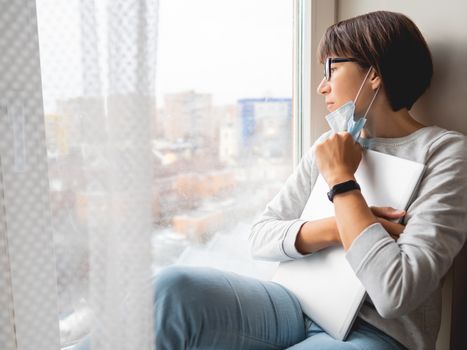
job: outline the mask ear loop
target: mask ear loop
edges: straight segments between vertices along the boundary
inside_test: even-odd
[[[354,100],[354,104],[356,104],[357,101],[361,91],[373,67],[371,66],[368,71],[360,87]]]
[[[377,95],[380,89],[380,87],[378,87],[378,90],[377,88],[376,92],[373,97],[363,117],[364,118],[366,118],[367,115]]]

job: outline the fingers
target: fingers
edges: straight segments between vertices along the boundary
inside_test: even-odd
[[[351,143],[357,145],[355,146],[360,146],[360,144],[359,144],[353,139],[352,134],[346,131],[342,131],[335,134],[334,133],[335,137],[341,137],[345,144],[346,143]]]
[[[390,221],[383,219],[378,219],[378,221],[382,224],[384,228],[390,235],[393,239],[397,240],[402,233],[403,233],[405,226],[400,224],[394,223]]]
[[[398,219],[403,217],[406,213],[404,210],[400,210],[390,207],[381,207],[371,206],[370,208],[374,215],[380,217],[388,219]]]

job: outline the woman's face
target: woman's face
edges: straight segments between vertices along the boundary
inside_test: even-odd
[[[331,76],[328,82],[325,77],[318,86],[317,89],[317,93],[324,96],[327,109],[331,112],[337,109],[347,102],[354,101],[360,87],[364,80],[368,70],[363,70],[356,62],[342,62],[340,63],[331,63]],[[369,101],[367,96],[371,91],[369,80],[368,78],[364,85],[369,85],[363,87],[356,104],[356,115],[361,115],[365,104],[364,101]]]

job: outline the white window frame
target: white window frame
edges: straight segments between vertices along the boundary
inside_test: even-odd
[[[336,22],[336,0],[294,0],[294,34],[293,101],[294,130],[293,139],[294,166],[297,166],[301,158],[314,142],[328,127],[324,119],[327,113],[322,97],[316,94],[316,88],[323,78],[322,66],[317,62],[316,53],[320,40],[327,27]]]

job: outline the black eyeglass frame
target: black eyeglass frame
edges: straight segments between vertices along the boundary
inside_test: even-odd
[[[327,81],[329,81],[331,77],[331,65],[332,63],[351,62],[356,62],[356,59],[352,58],[335,58],[327,57],[324,66],[324,76]]]

